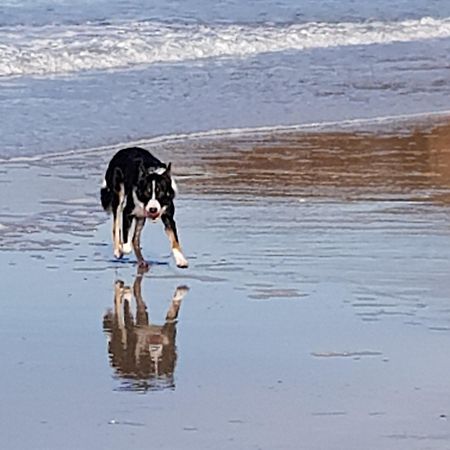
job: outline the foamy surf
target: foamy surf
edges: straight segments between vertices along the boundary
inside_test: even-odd
[[[199,25],[168,24],[148,21],[132,21],[113,24],[88,24],[67,26],[17,27],[0,29],[0,77],[8,77],[30,75],[49,76],[87,71],[123,69],[160,63],[193,62],[209,58],[244,58],[270,52],[299,51],[309,49],[357,45],[386,44],[397,42],[407,42],[450,37],[450,17],[439,19],[426,17],[419,20],[406,20],[394,22],[375,21],[359,23],[320,23],[316,22],[286,25]]]

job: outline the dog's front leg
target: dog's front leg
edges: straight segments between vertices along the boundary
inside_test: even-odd
[[[143,228],[145,224],[145,218],[141,218],[135,217],[135,223],[134,234],[132,242],[134,250],[139,266],[143,268],[147,268],[148,266],[147,262],[144,259],[141,251],[140,240],[141,233]]]
[[[172,206],[161,218],[164,224],[166,233],[169,239],[171,246],[172,251],[176,264],[180,268],[188,268],[188,262],[182,252],[178,237],[176,224],[173,216],[174,210]]]

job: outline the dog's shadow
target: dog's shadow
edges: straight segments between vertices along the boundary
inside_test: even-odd
[[[138,272],[132,287],[128,286],[121,280],[116,281],[114,287],[114,309],[106,312],[103,318],[103,329],[108,338],[108,350],[110,364],[114,371],[116,376],[122,380],[120,389],[144,392],[151,390],[175,389],[174,375],[177,357],[176,338],[176,329],[179,310],[183,299],[189,290],[188,286],[178,286],[173,294],[164,323],[159,325],[151,323],[147,307],[142,295],[143,272]],[[133,313],[133,297],[135,301],[135,313]]]
[[[138,265],[138,269],[138,270],[145,270],[145,268],[143,269],[139,267],[139,263],[136,259],[124,256],[125,257],[117,258],[112,258],[107,260],[108,262],[118,266],[122,265],[126,266],[127,265]],[[147,259],[146,262],[147,262],[149,267],[156,266],[170,266],[170,265],[169,261],[160,260],[152,259]]]

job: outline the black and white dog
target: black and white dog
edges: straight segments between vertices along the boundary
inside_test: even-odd
[[[149,151],[136,147],[119,150],[114,156],[110,162],[106,172],[104,183],[101,190],[101,202],[104,209],[113,214],[113,233],[114,255],[120,259],[124,253],[131,253],[133,248],[140,266],[148,266],[141,253],[140,242],[140,236],[146,220],[150,219],[154,222],[161,218],[171,244],[172,252],[177,266],[181,268],[188,268],[188,263],[182,252],[179,242],[174,216],[175,209],[173,201],[177,190],[176,185],[171,175],[171,164],[165,164],[153,156]]]

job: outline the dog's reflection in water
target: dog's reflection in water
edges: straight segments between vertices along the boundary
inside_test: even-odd
[[[137,275],[132,288],[125,286],[124,282],[120,280],[116,281],[114,291],[114,311],[108,310],[103,319],[103,328],[108,337],[108,349],[111,365],[118,376],[124,380],[122,389],[140,391],[171,389],[175,389],[174,372],[177,358],[176,343],[176,324],[181,303],[189,288],[185,286],[180,286],[176,288],[166,315],[165,323],[161,325],[155,325],[150,322],[147,307],[143,299],[141,287],[143,277],[142,273]],[[135,315],[133,315],[132,304],[133,296],[136,304]]]

